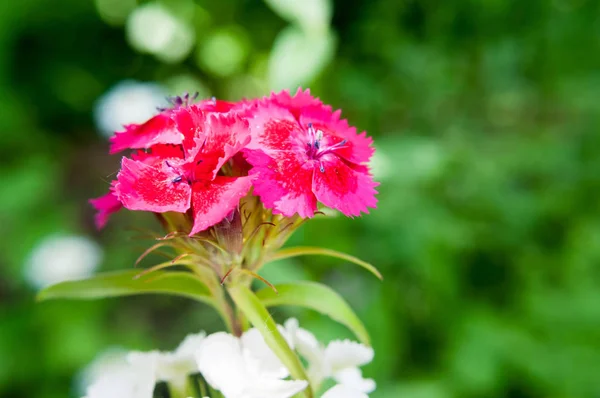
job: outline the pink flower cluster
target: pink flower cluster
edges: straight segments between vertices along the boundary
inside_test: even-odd
[[[143,124],[129,125],[111,138],[111,153],[133,149],[129,157],[123,157],[120,170],[107,195],[90,201],[97,210],[96,223],[99,228],[104,226],[110,214],[122,208],[160,213],[176,212],[189,214],[192,224],[190,236],[218,223],[239,206],[240,200],[248,194],[259,196],[265,208],[286,216],[312,217],[317,209],[317,202],[353,217],[376,206],[376,187],[367,165],[373,153],[372,140],[364,132],[360,134],[336,111],[311,95],[309,91],[298,90],[292,97],[287,90],[261,99],[232,102],[209,100],[192,103],[188,97],[174,99],[174,107],[164,110]]]

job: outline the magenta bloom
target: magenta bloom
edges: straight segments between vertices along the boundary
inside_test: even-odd
[[[190,236],[219,222],[238,205],[240,199],[246,195],[251,186],[251,179],[247,177],[228,177],[217,175],[223,165],[250,141],[248,121],[233,113],[206,113],[198,106],[194,105],[173,110],[172,119],[176,130],[183,138],[180,146],[161,146],[157,152],[153,151],[148,155],[140,152],[133,160],[123,157],[121,170],[118,175],[115,193],[125,208],[162,213],[170,211],[184,213],[191,209],[193,224]]]
[[[240,206],[240,201],[250,190],[261,199],[261,207],[286,216],[312,217],[317,209],[317,203],[336,209],[349,216],[356,216],[376,206],[376,187],[367,165],[374,151],[371,140],[364,132],[360,134],[335,112],[307,91],[298,90],[294,96],[285,91],[260,100],[233,102],[207,100],[192,104],[189,96],[172,98],[173,108],[164,109],[145,123],[127,126],[111,138],[111,153],[132,149],[131,156],[122,158],[121,169],[108,194],[90,201],[97,210],[96,223],[99,228],[105,225],[109,215],[122,208],[159,213],[176,212],[186,214],[191,236],[220,222]]]
[[[178,130],[173,116],[177,110],[188,106],[190,99],[187,95],[184,97],[173,97],[171,101],[175,107],[163,110],[158,114],[142,124],[133,124],[125,126],[125,131],[117,132],[110,140],[111,144],[110,153],[113,154],[120,152],[126,149],[147,149],[157,144],[172,144],[177,145],[182,144],[185,137],[182,132]],[[228,112],[235,109],[242,109],[246,103],[235,103],[217,100],[204,100],[193,105],[194,107],[203,111],[218,112]]]
[[[106,224],[110,215],[118,211],[123,207],[121,203],[114,192],[116,181],[113,181],[110,188],[109,192],[105,195],[101,197],[88,200],[97,211],[95,218],[95,223],[97,228],[99,229],[103,228]]]
[[[365,133],[357,134],[356,129],[349,126],[346,120],[340,118],[340,111],[335,111],[310,95],[310,91],[298,91],[293,97],[286,91],[273,95],[258,103],[251,122],[252,140],[245,151],[248,162],[254,167],[249,174],[253,177],[254,193],[260,196],[266,207],[286,216],[291,216],[296,213],[302,217],[312,217],[317,209],[317,201],[337,210],[348,216],[357,216],[362,212],[368,212],[368,207],[376,208],[375,188],[378,184],[374,182],[366,165],[373,153],[372,141]]]

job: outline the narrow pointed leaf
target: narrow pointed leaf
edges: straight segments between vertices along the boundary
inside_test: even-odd
[[[251,290],[244,286],[240,285],[228,288],[229,293],[236,305],[252,324],[256,328],[260,331],[267,344],[279,358],[284,366],[288,369],[293,378],[299,380],[309,380],[298,357],[293,351],[278,330],[275,322],[265,307],[258,298]],[[303,393],[305,397],[312,398],[313,395],[309,385]]]
[[[340,252],[334,250],[316,247],[293,247],[295,248],[282,249],[269,258],[269,261],[273,261],[293,257],[307,255],[321,255],[333,257],[351,262],[364,268],[381,280],[383,279],[382,275],[373,265],[353,256]]]
[[[278,295],[271,288],[265,288],[257,292],[257,296],[266,307],[285,305],[305,307],[319,312],[346,326],[354,333],[361,343],[370,345],[370,339],[367,331],[363,324],[346,301],[336,292],[327,286],[316,282],[297,282],[293,283],[276,285]]]
[[[213,301],[210,290],[204,283],[192,274],[187,272],[169,272],[157,271],[153,274],[138,278],[140,270],[128,270],[99,274],[87,279],[63,282],[47,287],[38,293],[37,300],[42,301],[52,299],[94,299],[141,294],[165,294],[186,297],[213,305]]]

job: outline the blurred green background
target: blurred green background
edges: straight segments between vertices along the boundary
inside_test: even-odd
[[[320,245],[348,252],[378,266],[385,276],[383,284],[353,265],[316,256],[266,266],[264,275],[273,282],[295,279],[320,280],[333,286],[352,304],[371,332],[377,357],[364,371],[379,382],[373,398],[528,397],[600,397],[600,78],[600,2],[592,0],[220,0],[138,1],[134,0],[0,1],[0,397],[79,397],[78,372],[106,349],[172,349],[187,333],[222,328],[217,316],[204,306],[183,299],[146,296],[90,302],[34,302],[35,291],[57,272],[126,269],[150,242],[137,240],[131,227],[159,228],[150,215],[122,212],[113,217],[105,230],[96,232],[87,198],[103,195],[119,163],[119,156],[107,156],[107,129],[153,110],[157,97],[189,91],[230,100],[266,94],[271,90],[302,85],[343,112],[352,124],[374,136],[378,151],[372,167],[380,183],[379,208],[359,219],[317,218],[297,233],[290,244]],[[317,313],[277,308],[274,316],[281,321],[292,314],[326,341],[349,333]],[[88,238],[80,250],[55,240],[70,236]],[[75,271],[85,259],[89,269]]]

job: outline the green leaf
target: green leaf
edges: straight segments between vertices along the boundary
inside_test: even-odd
[[[381,273],[372,265],[356,257],[340,252],[334,250],[316,247],[296,247],[292,248],[284,249],[277,252],[269,258],[269,261],[273,261],[293,257],[305,255],[321,255],[333,257],[348,261],[356,264],[364,268],[373,274],[381,280],[383,279]]]
[[[278,330],[275,322],[263,304],[259,299],[249,288],[240,285],[228,288],[230,295],[237,306],[249,320],[255,328],[259,330],[268,345],[287,368],[294,379],[301,380],[309,380],[299,359],[289,346]],[[308,398],[312,398],[313,395],[309,385],[303,393]]]
[[[47,287],[38,293],[37,300],[42,301],[52,299],[94,299],[141,294],[166,294],[186,297],[214,305],[211,293],[207,286],[200,280],[192,274],[187,272],[157,272],[137,279],[141,270],[127,270],[100,274],[87,279],[63,282]]]
[[[296,282],[294,283],[275,285],[278,294],[269,288],[265,288],[257,292],[257,296],[266,307],[285,305],[299,306],[312,309],[328,316],[349,328],[363,344],[370,345],[370,339],[367,330],[347,302],[336,292],[327,286],[316,282]]]

